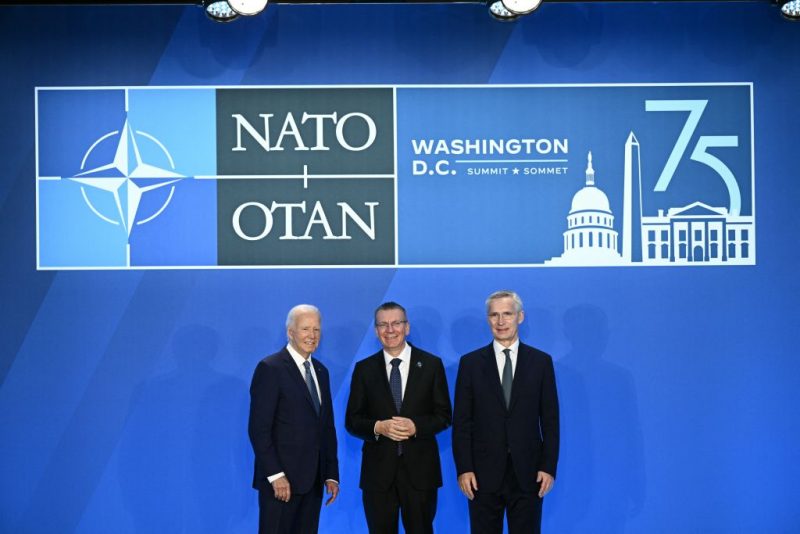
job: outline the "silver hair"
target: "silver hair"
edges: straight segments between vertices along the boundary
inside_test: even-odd
[[[499,290],[489,295],[485,302],[487,313],[488,313],[491,301],[500,299],[505,298],[510,298],[513,300],[515,311],[518,313],[523,310],[523,304],[522,300],[516,292],[509,290]]]
[[[296,321],[298,315],[309,313],[315,313],[321,321],[321,314],[318,308],[312,305],[308,304],[300,304],[293,307],[289,312],[286,319],[286,328],[288,329],[294,325]]]

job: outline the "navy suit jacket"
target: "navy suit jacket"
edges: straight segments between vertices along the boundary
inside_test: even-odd
[[[506,408],[492,344],[463,356],[460,361],[455,390],[452,447],[458,475],[468,472],[475,472],[479,489],[493,492],[500,489],[509,453],[521,490],[528,492],[538,491],[537,472],[541,470],[555,477],[559,451],[559,409],[553,363],[550,355],[520,342],[512,387],[510,406]]]
[[[255,369],[250,388],[251,399],[249,423],[249,434],[255,455],[255,463],[253,487],[260,490],[270,487],[267,477],[282,472],[287,476],[293,494],[304,494],[314,489],[316,484],[328,479],[339,481],[337,448],[328,371],[319,361],[311,358],[321,395],[321,408],[318,416],[303,376],[285,346],[281,351],[261,360]]]
[[[439,451],[435,435],[449,426],[451,421],[451,405],[443,363],[439,358],[412,346],[409,371],[400,412],[396,410],[387,376],[383,350],[355,364],[347,408],[345,425],[348,432],[363,440],[360,485],[361,489],[383,491],[389,489],[397,473],[397,442],[383,436],[374,436],[374,426],[377,421],[399,415],[413,420],[417,431],[416,436],[402,442],[403,452],[412,487],[421,490],[434,489],[442,485]]]

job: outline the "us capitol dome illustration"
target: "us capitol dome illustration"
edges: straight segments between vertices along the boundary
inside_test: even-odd
[[[624,263],[618,251],[618,233],[613,228],[614,218],[607,195],[595,185],[595,172],[592,166],[592,153],[589,151],[585,185],[573,197],[570,210],[567,216],[567,229],[563,234],[564,254],[544,262],[548,264],[569,265],[615,265]]]

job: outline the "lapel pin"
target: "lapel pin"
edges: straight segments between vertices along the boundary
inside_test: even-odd
[[[418,361],[417,360],[416,365],[419,368],[423,367],[422,366],[422,362]]]

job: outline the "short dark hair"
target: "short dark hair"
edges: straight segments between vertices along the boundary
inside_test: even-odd
[[[388,301],[381,304],[375,309],[374,316],[374,322],[378,321],[377,320],[377,316],[378,312],[382,311],[391,310],[398,310],[402,311],[405,318],[407,319],[407,313],[404,307],[398,303],[392,301]]]

